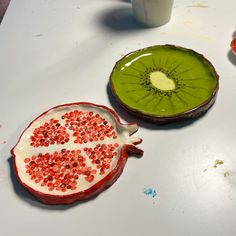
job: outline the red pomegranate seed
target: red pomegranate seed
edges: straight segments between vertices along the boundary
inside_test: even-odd
[[[69,129],[74,131],[73,136],[78,137],[74,141],[74,143],[78,143],[81,144],[94,141],[103,140],[107,137],[107,138],[111,137],[116,136],[114,131],[111,130],[115,129],[111,126],[109,126],[107,121],[98,114],[94,114],[93,112],[80,112],[76,110],[75,111],[69,113],[69,116],[67,112],[61,117],[64,117],[66,122],[66,126],[69,126]],[[98,128],[98,124],[99,126],[99,132],[98,136],[93,134],[97,134]]]
[[[86,180],[91,183],[94,179],[94,176],[92,175],[90,175],[86,177]]]
[[[30,162],[30,158],[25,158],[24,161],[25,163],[29,163]]]
[[[35,184],[39,184],[43,187],[47,187],[49,191],[53,191],[53,190],[65,192],[69,189],[74,190],[76,189],[76,179],[79,179],[79,175],[84,175],[86,181],[91,182],[94,180],[94,174],[98,171],[87,166],[85,162],[86,158],[80,155],[81,150],[71,150],[61,149],[60,153],[56,151],[50,155],[49,153],[43,154],[41,153],[37,156],[28,157],[24,159],[26,164],[25,167],[27,169],[26,173],[30,175],[32,180],[35,180]],[[95,151],[91,148],[85,148],[85,150],[93,155],[96,155]]]
[[[62,141],[60,143],[56,142],[58,144],[64,144],[66,139],[68,139],[69,135],[69,134],[66,133],[66,128],[62,126],[61,125],[58,120],[50,119],[50,121],[48,124],[47,122],[43,125],[33,131],[34,136],[31,136],[30,138],[32,142],[31,141],[30,145],[36,147],[43,146],[48,147],[50,143],[51,145],[56,143],[54,142],[58,140]]]

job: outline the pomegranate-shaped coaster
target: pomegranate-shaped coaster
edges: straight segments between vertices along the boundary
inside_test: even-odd
[[[16,145],[11,151],[14,158],[14,165],[16,174],[19,182],[39,200],[48,204],[68,204],[78,200],[82,200],[87,199],[96,195],[115,182],[122,172],[128,157],[129,152],[142,155],[143,151],[135,146],[143,140],[131,136],[138,128],[137,124],[133,123],[125,125],[120,123],[120,120],[114,111],[104,106],[87,103],[73,103],[58,106],[46,111],[29,124],[20,137]]]

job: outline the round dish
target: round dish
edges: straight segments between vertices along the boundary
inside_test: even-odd
[[[219,77],[211,63],[202,55],[190,49],[172,45],[159,45],[146,48],[130,53],[117,62],[111,74],[109,84],[113,94],[119,103],[128,111],[134,115],[152,122],[162,124],[197,117],[209,109],[216,99],[216,95],[219,87]]]
[[[231,42],[231,46],[230,44],[232,52],[236,55],[236,38],[234,38]]]

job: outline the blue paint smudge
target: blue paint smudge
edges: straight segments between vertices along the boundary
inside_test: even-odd
[[[152,188],[145,188],[144,190],[144,194],[148,196],[150,196],[154,198],[157,194],[156,190]]]

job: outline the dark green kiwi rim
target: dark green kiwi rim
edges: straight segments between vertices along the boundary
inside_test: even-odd
[[[126,110],[133,115],[139,118],[159,124],[163,124],[168,123],[179,121],[191,118],[195,118],[201,115],[207,111],[215,102],[217,93],[219,89],[219,76],[216,71],[215,68],[210,61],[201,54],[191,49],[186,48],[179,46],[168,44],[163,45],[155,45],[133,51],[127,54],[117,61],[110,75],[109,81],[109,85],[113,95],[119,104]],[[122,101],[119,97],[114,86],[112,81],[113,75],[119,63],[120,63],[126,58],[132,54],[141,52],[147,50],[151,50],[158,47],[167,47],[183,51],[186,51],[201,58],[205,61],[212,70],[216,82],[211,94],[206,100],[193,108],[176,114],[164,116],[159,115],[155,115],[143,112],[141,109],[136,109],[131,107]]]

